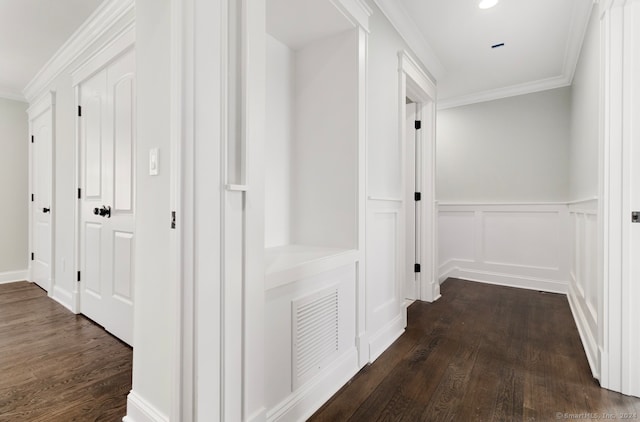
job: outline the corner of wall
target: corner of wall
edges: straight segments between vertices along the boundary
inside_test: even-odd
[[[132,390],[127,397],[127,415],[123,418],[123,422],[169,422],[169,418],[158,410]]]

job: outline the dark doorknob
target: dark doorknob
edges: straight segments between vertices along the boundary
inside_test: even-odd
[[[109,206],[104,206],[104,204],[100,210],[99,209],[99,214],[100,216],[110,218],[111,216],[111,207]]]
[[[44,213],[48,213],[50,212],[50,208],[46,208],[46,207],[42,209],[43,214]]]
[[[94,208],[93,210],[93,214],[95,215],[99,215],[100,213],[100,209],[98,208]]]

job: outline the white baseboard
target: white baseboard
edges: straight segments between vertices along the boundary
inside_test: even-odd
[[[74,312],[73,307],[74,300],[73,298],[73,294],[67,290],[59,286],[54,284],[54,286],[51,293],[51,297],[63,306],[72,312]]]
[[[583,309],[578,302],[577,296],[572,284],[569,286],[568,300],[573,317],[575,321],[588,362],[594,378],[600,380],[600,369],[598,363],[598,347],[594,335],[590,329],[585,315]]]
[[[357,349],[354,347],[339,358],[325,370],[314,379],[310,381],[292,393],[272,409],[267,412],[267,421],[290,422],[304,421],[314,413],[357,373],[359,369],[357,359]]]
[[[127,397],[127,415],[123,418],[123,422],[169,422],[169,418],[145,400],[132,390]]]
[[[0,284],[10,283],[14,282],[23,281],[28,281],[28,270],[21,270],[17,271],[1,272],[0,275]]]
[[[329,399],[358,372],[358,351],[354,348],[335,360],[331,366],[317,377],[295,391],[267,412],[267,421],[290,422],[305,421]]]
[[[370,362],[372,362],[376,359],[394,342],[405,332],[404,322],[405,320],[402,314],[398,315],[372,336],[369,345]],[[402,307],[403,312],[406,313],[406,308]]]
[[[429,294],[422,294],[421,300],[425,301],[429,303],[432,303],[436,301],[441,297],[440,290],[440,285],[442,281],[440,279],[436,280],[433,280],[427,283],[423,284],[424,287]]]
[[[565,281],[545,279],[514,274],[500,273],[472,269],[454,268],[448,271],[439,278],[443,281],[448,277],[458,278],[466,280],[489,284],[533,290],[554,293],[567,294],[567,287],[568,283]]]

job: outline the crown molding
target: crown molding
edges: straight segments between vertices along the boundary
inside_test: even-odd
[[[440,110],[494,100],[533,93],[551,89],[565,87],[571,85],[572,81],[568,76],[561,75],[558,76],[511,86],[481,92],[472,94],[459,96],[438,101],[437,106]]]
[[[22,95],[21,94],[9,91],[0,90],[0,98],[10,100],[23,102],[27,102],[26,98]]]
[[[574,7],[569,30],[569,37],[566,44],[562,70],[561,74],[557,76],[510,86],[450,98],[440,99],[437,106],[439,110],[499,99],[569,86],[573,83],[573,79],[588,26],[594,2],[578,2]]]
[[[563,63],[562,74],[572,82],[580,55],[588,27],[589,22],[592,11],[595,10],[594,6],[594,2],[576,2],[574,6],[570,27],[569,37],[565,49],[565,54]]]
[[[369,32],[369,18],[372,13],[372,11],[368,4],[363,0],[330,0],[334,5],[339,10],[343,13],[345,17],[355,25],[362,27],[365,31]]]
[[[410,16],[397,0],[372,0],[378,7],[405,41],[416,56],[424,65],[429,73],[436,81],[443,77],[446,72],[444,67],[416,24]]]
[[[134,10],[136,0],[105,0],[87,20],[81,25],[26,86],[23,92],[26,99],[30,102],[37,98],[63,71],[84,53],[118,21]],[[136,19],[131,13],[131,22]]]

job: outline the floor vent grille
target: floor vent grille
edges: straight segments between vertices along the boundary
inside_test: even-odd
[[[293,323],[292,342],[293,365],[292,372],[292,388],[296,389],[323,369],[323,367],[337,355],[339,348],[339,297],[337,288],[333,288],[296,300],[292,301],[292,319]]]

